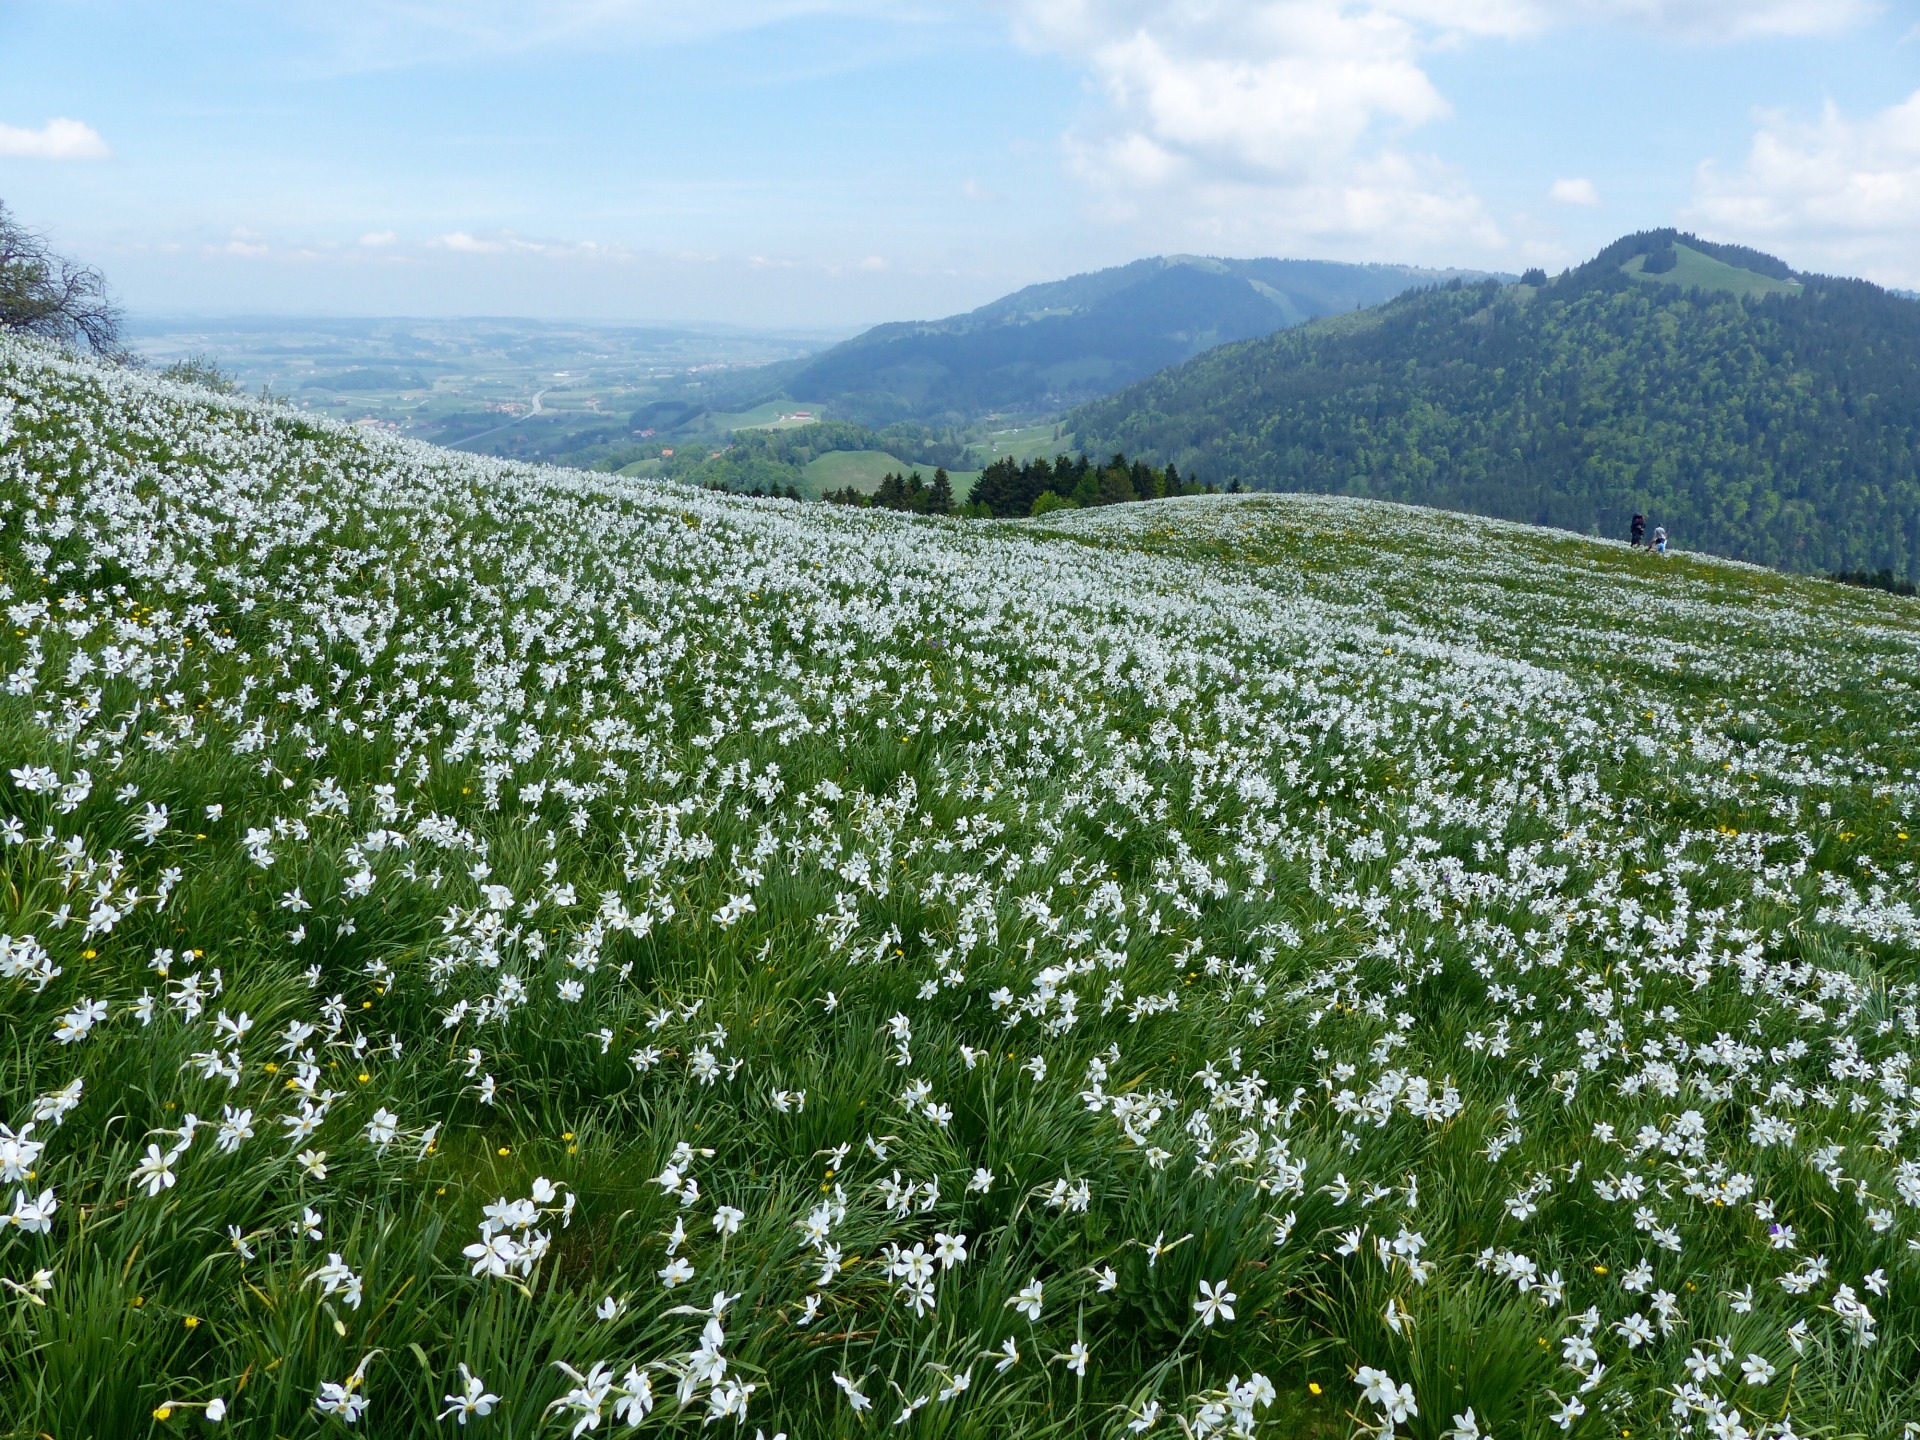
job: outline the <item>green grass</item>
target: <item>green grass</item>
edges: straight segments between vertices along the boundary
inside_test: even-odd
[[[909,474],[915,468],[884,451],[840,451],[818,456],[805,467],[803,473],[816,494],[851,486],[862,492],[871,493],[887,473]],[[919,467],[925,477],[931,475],[931,469]]]
[[[1071,453],[1074,449],[1072,435],[1058,436],[1056,425],[1048,423],[1004,429],[991,429],[970,443],[970,451],[982,468],[998,459],[1009,458],[1020,463],[1043,457],[1051,459],[1060,453]]]
[[[746,411],[713,414],[706,418],[711,427],[722,432],[745,429],[797,429],[831,418],[823,406],[815,403],[782,399],[765,403]],[[798,412],[806,412],[810,419],[783,418],[793,416]]]
[[[1677,264],[1673,270],[1654,275],[1644,274],[1645,256],[1635,256],[1622,267],[1623,272],[1643,281],[1738,295],[1751,298],[1771,294],[1799,294],[1803,288],[1799,283],[1783,281],[1732,265],[1676,242]]]
[[[803,473],[812,494],[818,495],[850,486],[860,492],[871,494],[889,472],[907,476],[917,470],[929,482],[936,467],[909,464],[884,451],[844,451],[818,456],[805,467]],[[948,474],[957,499],[964,500],[980,472],[955,471]]]
[[[1380,1430],[1356,1380],[1379,1368],[1418,1397],[1402,1440],[1441,1440],[1468,1405],[1499,1440],[1674,1434],[1673,1397],[1827,1440],[1884,1440],[1920,1411],[1920,1158],[1906,1092],[1920,1046],[1920,607],[1873,592],[1454,515],[1319,497],[1189,498],[1008,523],[916,519],[480,461],[176,392],[7,343],[0,354],[0,1123],[7,1125],[0,1260],[0,1435],[78,1440],[203,1434],[208,1401],[248,1440],[347,1434],[316,1402],[368,1401],[354,1434],[561,1437],[591,1416],[570,1372],[646,1375],[657,1403],[640,1434],[1101,1438],[1224,1431],[1232,1386],[1257,1435],[1332,1440]],[[525,1273],[474,1273],[487,1207],[527,1251]],[[438,1420],[467,1366],[501,1400],[462,1430]],[[960,1235],[968,1258],[906,1277]],[[605,1391],[595,1434],[626,1436]],[[1037,1320],[1011,1305],[1039,1281]]]

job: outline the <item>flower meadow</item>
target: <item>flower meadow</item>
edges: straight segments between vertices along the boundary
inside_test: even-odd
[[[1892,597],[1509,525],[1340,499],[1202,497],[985,525],[735,497],[443,453],[7,343],[0,372],[0,1434],[33,1435],[915,1436],[1908,1437],[1920,1432],[1920,908],[1920,611]]]

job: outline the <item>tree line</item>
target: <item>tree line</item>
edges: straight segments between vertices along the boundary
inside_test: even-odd
[[[828,503],[860,507],[879,508],[915,514],[948,515],[956,513],[955,494],[947,469],[940,467],[935,470],[931,483],[926,482],[917,470],[906,476],[890,472],[885,475],[876,490],[869,495],[849,485],[841,490],[825,492],[821,498]],[[959,512],[965,514],[971,507],[961,506]]]
[[[1059,455],[1052,463],[1042,457],[1022,463],[1006,457],[988,466],[975,481],[966,504],[956,504],[951,480],[944,468],[936,470],[929,485],[917,471],[905,476],[889,472],[871,495],[849,487],[822,496],[829,503],[934,515],[952,514],[967,518],[1012,518],[1176,496],[1218,493],[1213,488],[1182,479],[1176,465],[1158,469],[1116,452],[1105,464],[1096,464],[1084,456]]]
[[[973,486],[969,501],[991,516],[1004,518],[1043,514],[1062,509],[1089,508],[1136,501],[1215,493],[1211,487],[1183,478],[1175,464],[1158,469],[1139,459],[1129,460],[1124,453],[1116,452],[1103,465],[1083,456],[1058,455],[1052,463],[1041,457],[1020,464],[1006,457],[988,466]]]

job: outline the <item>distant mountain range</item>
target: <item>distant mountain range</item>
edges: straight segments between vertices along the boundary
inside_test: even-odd
[[[1517,283],[1453,283],[1408,294],[1380,307],[1221,347],[1076,410],[1064,422],[1089,454],[1120,450],[1216,484],[1373,496],[1623,536],[1634,509],[1670,529],[1677,544],[1805,570],[1881,570],[1920,578],[1920,306],[1864,281],[1797,274],[1775,257],[1662,229],[1626,237],[1557,279],[1534,270]]]
[[[1229,260],[1174,255],[1141,260],[1128,265],[1029,287],[968,313],[940,320],[882,325],[809,359],[769,368],[767,381],[792,398],[821,404],[833,416],[878,425],[905,420],[957,425],[990,413],[1045,415],[1102,395],[1222,344],[1263,336],[1312,319],[1378,304],[1415,287],[1436,285],[1469,273],[1396,266],[1271,259]]]

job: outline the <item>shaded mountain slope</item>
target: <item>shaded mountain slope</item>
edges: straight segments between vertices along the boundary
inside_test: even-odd
[[[1379,303],[1414,286],[1443,282],[1449,272],[1311,261],[1161,257],[1027,288],[966,314],[935,321],[883,325],[797,366],[783,367],[779,382],[790,395],[828,404],[836,414],[876,424],[906,418],[954,422],[993,412],[1041,413],[1098,396],[1221,344],[1260,336],[1321,316]]]
[[[1636,507],[1673,532],[1677,543],[1795,569],[1920,571],[1920,308],[1864,281],[1795,275],[1781,261],[1741,247],[1716,245],[1668,230],[1626,237],[1580,268],[1539,284],[1464,283],[1407,295],[1379,309],[1220,349],[1077,411],[1067,422],[1090,452],[1121,449],[1224,485],[1376,496],[1588,531],[1622,533]]]

